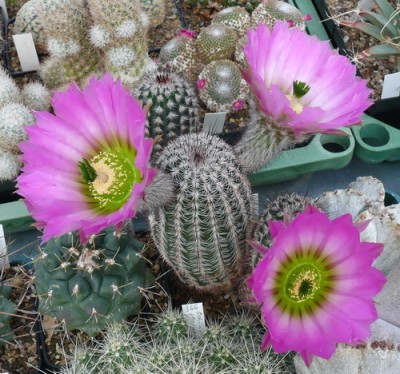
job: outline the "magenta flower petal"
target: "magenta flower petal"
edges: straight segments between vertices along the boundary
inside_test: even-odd
[[[256,30],[250,30],[247,35],[248,42],[243,49],[248,62],[247,69],[242,71],[244,79],[249,83],[251,90],[256,98],[258,107],[266,116],[270,117],[280,125],[294,130],[296,134],[309,133],[331,132],[342,126],[350,126],[361,122],[361,115],[371,104],[369,97],[370,91],[367,87],[365,81],[356,76],[356,69],[346,57],[340,55],[329,46],[328,42],[319,41],[315,36],[310,36],[296,28],[292,28],[285,22],[279,22],[272,30],[260,23]]]
[[[261,245],[250,242],[258,251],[266,253],[264,257],[257,265],[248,281],[248,285],[261,309],[264,321],[268,329],[262,345],[262,350],[271,345],[279,353],[291,350],[298,352],[309,366],[314,355],[328,359],[335,353],[337,343],[355,344],[367,338],[370,333],[369,325],[377,319],[377,312],[372,298],[381,290],[386,280],[382,272],[372,267],[372,263],[382,250],[382,244],[360,242],[360,227],[354,226],[350,215],[341,216],[331,221],[326,214],[319,211],[314,207],[310,206],[291,222],[271,222],[270,226],[274,234],[271,249],[263,249]]]
[[[97,233],[106,226],[123,224],[122,222],[135,216],[139,200],[143,198],[145,189],[155,175],[155,171],[147,167],[152,148],[152,139],[144,139],[145,121],[145,114],[140,105],[122,85],[119,81],[115,82],[111,76],[107,74],[100,80],[93,78],[83,91],[73,83],[66,92],[56,92],[53,99],[54,115],[44,112],[35,112],[37,124],[28,128],[28,140],[21,145],[22,154],[21,158],[24,163],[23,171],[18,180],[18,191],[25,199],[28,208],[39,227],[44,229],[43,240],[80,229],[81,242],[85,242],[93,234]]]

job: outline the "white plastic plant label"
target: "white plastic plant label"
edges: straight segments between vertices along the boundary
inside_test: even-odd
[[[223,132],[224,125],[226,116],[226,112],[219,112],[217,113],[206,113],[205,116],[204,120],[203,131],[209,134],[219,134]]]
[[[9,265],[8,257],[7,252],[7,248],[3,227],[0,223],[0,269],[7,268]]]
[[[1,14],[2,19],[4,23],[8,22],[9,19],[7,9],[5,2],[5,0],[0,0]]]
[[[383,99],[389,98],[396,97],[400,96],[400,72],[396,72],[398,73],[389,74],[385,75],[384,80],[381,97]]]
[[[17,51],[18,57],[20,61],[22,71],[34,71],[38,70],[40,65],[39,60],[37,53],[31,33],[27,33],[25,34],[21,34],[13,35],[13,40]]]
[[[191,304],[186,304],[182,305],[182,310],[185,321],[188,324],[189,330],[196,338],[201,338],[204,334],[206,330],[203,303],[195,303]]]

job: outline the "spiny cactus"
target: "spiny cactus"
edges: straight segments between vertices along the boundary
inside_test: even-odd
[[[13,32],[14,34],[31,33],[36,49],[38,53],[45,53],[47,50],[47,43],[46,36],[43,30],[41,14],[42,5],[45,5],[47,1],[52,1],[50,0],[29,0],[19,9],[16,15],[14,25]]]
[[[50,104],[51,94],[49,90],[45,86],[39,82],[32,82],[25,84],[21,91],[23,101],[26,106],[33,110],[42,111],[46,111],[50,109]]]
[[[257,170],[279,155],[283,150],[292,148],[297,144],[301,144],[310,137],[306,135],[296,136],[293,130],[277,125],[270,119],[257,110],[253,100],[249,100],[249,113],[250,117],[245,131],[241,139],[234,147],[234,151],[238,158],[240,163],[246,172],[249,173]]]
[[[15,153],[19,151],[18,145],[28,137],[24,128],[24,126],[35,124],[35,119],[30,109],[23,105],[18,103],[11,103],[0,109],[0,148],[5,151],[9,151]]]
[[[99,67],[100,61],[98,52],[90,45],[89,38],[87,32],[90,22],[89,14],[85,6],[85,0],[56,0],[42,5],[42,24],[47,40],[47,48],[50,54],[50,58],[48,62],[41,67],[41,76],[45,84],[51,89],[63,89],[65,85],[73,81],[82,86],[86,84],[88,79]]]
[[[197,86],[199,90],[199,97],[209,110],[214,112],[223,111],[239,110],[243,108],[248,97],[249,91],[248,85],[242,78],[240,70],[237,64],[232,61],[226,60],[220,60],[211,62],[207,65],[200,74],[197,82]]]
[[[13,331],[10,325],[10,321],[12,317],[12,314],[16,314],[17,307],[14,303],[9,300],[11,289],[10,285],[3,281],[0,281],[0,345],[4,344],[5,342],[13,339],[14,335]]]
[[[175,197],[168,205],[154,211],[149,217],[153,239],[164,260],[172,267],[182,281],[192,287],[215,293],[221,293],[232,288],[236,278],[240,275],[246,250],[246,240],[250,236],[253,209],[250,185],[230,147],[217,137],[201,133],[197,134],[184,135],[170,142],[159,157],[158,166],[161,170],[173,177],[175,186]]]
[[[147,335],[142,332],[139,323],[129,326],[120,324],[108,326],[103,339],[90,347],[77,347],[78,354],[61,373],[66,374],[78,373],[87,374],[94,368],[100,373],[114,373],[118,374],[127,373],[148,374],[153,373],[176,374],[216,374],[239,373],[264,374],[268,373],[281,374],[288,374],[292,372],[291,355],[278,355],[269,350],[263,352],[259,349],[264,331],[257,318],[248,313],[241,313],[235,316],[225,316],[221,321],[208,321],[208,329],[205,335],[199,340],[193,339],[181,313],[174,311],[168,311],[156,316],[158,323],[154,326],[147,320]],[[173,321],[168,338],[159,334],[157,326],[168,324]],[[177,325],[180,333],[175,334]]]
[[[196,82],[198,75],[204,67],[204,63],[200,61],[196,46],[196,41],[194,38],[194,31],[182,29],[177,36],[172,39],[161,48],[159,56],[160,62],[164,64],[173,70],[183,75],[188,81],[192,83]]]
[[[291,27],[295,27],[300,29],[305,30],[306,25],[303,16],[299,10],[295,7],[283,1],[275,0],[270,0],[265,2],[261,2],[253,12],[251,18],[251,27],[256,28],[260,22],[265,24],[270,27],[273,27],[277,21],[287,21]]]
[[[72,233],[50,240],[42,252],[35,259],[35,283],[39,297],[39,308],[41,313],[52,316],[63,322],[68,330],[78,329],[92,335],[104,329],[105,325],[111,321],[120,322],[130,315],[139,313],[142,296],[142,290],[153,283],[153,278],[148,271],[145,263],[140,257],[144,244],[134,239],[126,231],[117,232],[111,227],[102,231],[99,235],[95,236],[85,245],[80,245],[76,234]]]
[[[377,40],[379,44],[370,47],[356,55],[356,59],[359,61],[365,58],[374,58],[378,59],[387,58],[391,56],[395,57],[397,62],[397,69],[400,70],[400,11],[399,6],[395,9],[388,0],[374,0],[372,10],[367,10],[358,8],[353,11],[359,18],[359,20],[339,20],[339,25],[356,29],[371,36]]]
[[[235,30],[230,27],[223,24],[211,24],[211,25],[201,30],[198,36],[197,43],[197,48],[201,59],[204,63],[208,63],[212,61],[224,59],[230,59],[233,55],[238,37],[238,35]]]
[[[232,28],[236,31],[239,37],[244,35],[247,31],[250,26],[250,17],[248,13],[244,8],[237,6],[233,7],[225,8],[213,16],[212,24],[223,24]]]
[[[156,27],[164,22],[166,13],[166,9],[165,0],[140,0],[140,2],[142,9],[147,15],[149,17],[150,23],[152,27]]]
[[[4,70],[0,68],[0,109],[6,105],[12,103],[16,103],[21,102],[22,98],[18,87],[15,82]]]
[[[146,73],[155,69],[155,65],[148,55],[147,37],[147,33],[149,22],[148,18],[141,8],[140,0],[115,0],[106,2],[98,0],[88,0],[87,3],[92,16],[93,24],[90,32],[91,42],[105,54],[105,70],[111,72],[115,78],[120,78],[124,84],[132,88],[137,81]]]
[[[17,177],[22,164],[18,159],[18,155],[12,152],[0,149],[0,182],[13,181]]]
[[[157,71],[149,73],[143,77],[133,90],[133,95],[145,105],[151,105],[148,111],[146,127],[146,136],[155,139],[153,149],[153,156],[156,157],[169,141],[183,134],[196,131],[198,126],[198,103],[195,91],[191,84],[177,74],[161,67]]]

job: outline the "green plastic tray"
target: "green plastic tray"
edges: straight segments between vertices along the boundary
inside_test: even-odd
[[[368,115],[363,115],[363,126],[359,127],[353,127],[352,130],[356,143],[355,148],[355,155],[364,162],[369,163],[379,163],[385,161],[396,161],[400,160],[400,130],[386,124]]]
[[[321,134],[315,135],[310,143],[306,146],[284,151],[274,160],[254,173],[250,175],[250,181],[253,186],[258,186],[293,179],[303,174],[329,169],[337,169],[345,167],[351,161],[355,146],[355,142],[350,129],[344,128],[341,129],[349,135],[343,136],[328,134]]]
[[[33,229],[32,225],[34,222],[27,209],[23,200],[17,200],[17,201],[6,203],[0,204],[0,225],[2,223],[5,234],[8,234]]]

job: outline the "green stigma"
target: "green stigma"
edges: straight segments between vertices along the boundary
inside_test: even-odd
[[[134,164],[136,153],[134,149],[129,149],[125,147],[116,147],[116,149],[109,149],[101,151],[89,160],[84,158],[79,162],[79,166],[83,191],[88,198],[88,202],[99,214],[108,214],[116,211],[124,205],[131,195],[133,187],[135,183],[141,182],[142,178],[141,174]]]
[[[335,280],[335,271],[330,265],[329,257],[320,258],[317,251],[307,250],[303,250],[285,258],[275,275],[275,282],[273,294],[276,302],[281,310],[295,316],[310,315],[320,307],[334,288]]]
[[[298,99],[302,98],[304,96],[310,91],[311,87],[304,82],[298,81],[294,81],[293,84],[293,96]]]
[[[81,178],[84,183],[88,183],[92,182],[96,179],[97,175],[97,174],[94,168],[92,167],[87,159],[83,158],[79,163],[79,167],[81,171]]]

